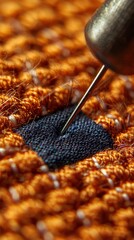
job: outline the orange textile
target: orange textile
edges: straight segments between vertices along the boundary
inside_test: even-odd
[[[103,86],[101,92],[97,91],[86,103],[82,109],[84,113],[97,123],[102,125],[112,136],[114,143],[114,148],[105,150],[72,165],[68,165],[51,172],[36,152],[28,148],[21,136],[12,130],[38,118],[57,111],[77,103],[91,82],[101,65],[92,55],[86,45],[84,37],[84,26],[96,9],[102,4],[103,0],[6,0],[0,0],[0,240],[101,240],[105,239],[114,240],[134,240],[134,111],[134,76],[119,76],[109,70],[102,80],[110,83]]]

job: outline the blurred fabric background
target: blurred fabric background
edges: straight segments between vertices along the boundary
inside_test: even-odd
[[[17,128],[48,114],[52,114],[57,111],[77,103],[93,79],[101,65],[92,55],[86,45],[84,35],[84,28],[86,23],[95,11],[104,1],[98,0],[9,0],[0,0],[0,240],[100,240],[106,239],[111,240],[134,240],[134,214],[133,210],[134,202],[134,76],[120,76],[108,71],[104,78],[109,84],[98,91],[87,101],[82,110],[90,118],[105,128],[111,135],[114,142],[114,148],[102,151],[73,165],[67,165],[55,171],[50,171],[38,154],[27,146],[22,137],[13,131]]]

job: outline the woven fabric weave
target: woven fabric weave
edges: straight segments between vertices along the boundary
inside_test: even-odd
[[[102,126],[97,124],[81,113],[77,116],[75,120],[70,127],[69,127],[64,135],[60,135],[60,131],[67,119],[68,119],[74,108],[73,107],[65,109],[64,111],[59,111],[55,114],[48,116],[42,118],[36,121],[31,122],[28,124],[18,129],[17,131],[24,139],[27,145],[37,152],[38,154],[51,169],[55,169],[56,168],[61,167],[67,164],[72,164],[87,157],[89,157],[98,152],[102,150],[109,149],[113,147],[113,143],[112,139],[105,129],[102,128]]]
[[[73,164],[66,165],[58,169],[50,170],[38,153],[26,145],[22,136],[16,130],[34,121],[56,114],[62,109],[63,113],[69,107],[77,103],[92,81],[101,65],[92,55],[86,45],[84,37],[84,27],[98,7],[105,1],[102,0],[0,0],[0,240],[118,240],[134,240],[134,213],[133,209],[134,203],[134,76],[120,76],[108,71],[102,80],[101,86],[88,100],[82,109],[84,114],[97,124],[101,125],[113,138],[113,149],[106,149]]]

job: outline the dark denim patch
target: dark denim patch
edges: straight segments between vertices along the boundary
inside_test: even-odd
[[[72,124],[68,129],[64,135],[59,135],[58,133],[65,123],[68,118],[72,112],[74,107],[70,107],[63,110],[55,113],[41,118],[35,121],[33,121],[22,127],[16,130],[24,139],[27,145],[38,153],[38,154],[45,162],[50,168],[54,169],[62,166],[67,164],[71,164],[83,159],[91,156],[96,153],[105,149],[113,147],[113,141],[111,137],[107,131],[101,126],[97,124],[81,112],[78,115]]]

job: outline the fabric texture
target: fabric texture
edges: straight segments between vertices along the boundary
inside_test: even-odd
[[[100,69],[101,65],[91,53],[86,44],[84,36],[84,27],[99,6],[105,1],[103,0],[0,0],[0,240],[124,240],[134,240],[134,234],[134,104],[134,76],[120,76],[108,70],[95,91],[82,108],[83,115],[79,115],[80,127],[83,129],[82,121],[92,125],[92,121],[97,124],[96,127],[101,126],[111,137],[113,141],[113,147],[98,151],[87,157],[79,160],[72,164],[67,164],[57,169],[49,169],[48,166],[39,154],[41,150],[39,144],[33,151],[33,144],[36,140],[29,134],[29,127],[47,119],[50,130],[52,132],[52,125],[49,119],[59,116],[65,119],[65,112],[68,116],[70,106],[77,104],[81,97],[85,92]],[[25,143],[26,139],[33,142],[31,147]],[[85,147],[82,139],[79,150]],[[68,161],[76,161],[72,156]],[[73,124],[69,131],[72,135]],[[38,132],[44,137],[38,126]],[[86,141],[92,137],[88,135]],[[50,150],[47,144],[46,151]],[[54,123],[60,124],[55,119]],[[46,127],[42,123],[40,127]],[[24,130],[28,128],[28,133]]]
[[[72,112],[74,108],[66,108],[66,109],[62,111],[58,111],[58,112],[49,116],[46,116],[36,121],[33,121],[17,130],[17,131],[24,139],[27,145],[37,152],[38,154],[45,162],[50,168],[55,168],[63,166],[67,164],[71,164],[76,162],[87,157],[89,157],[98,152],[107,148],[113,148],[113,143],[112,139],[107,131],[101,126],[97,124],[91,120],[82,113],[79,114],[64,135],[60,135],[60,131],[64,125],[66,121]]]

